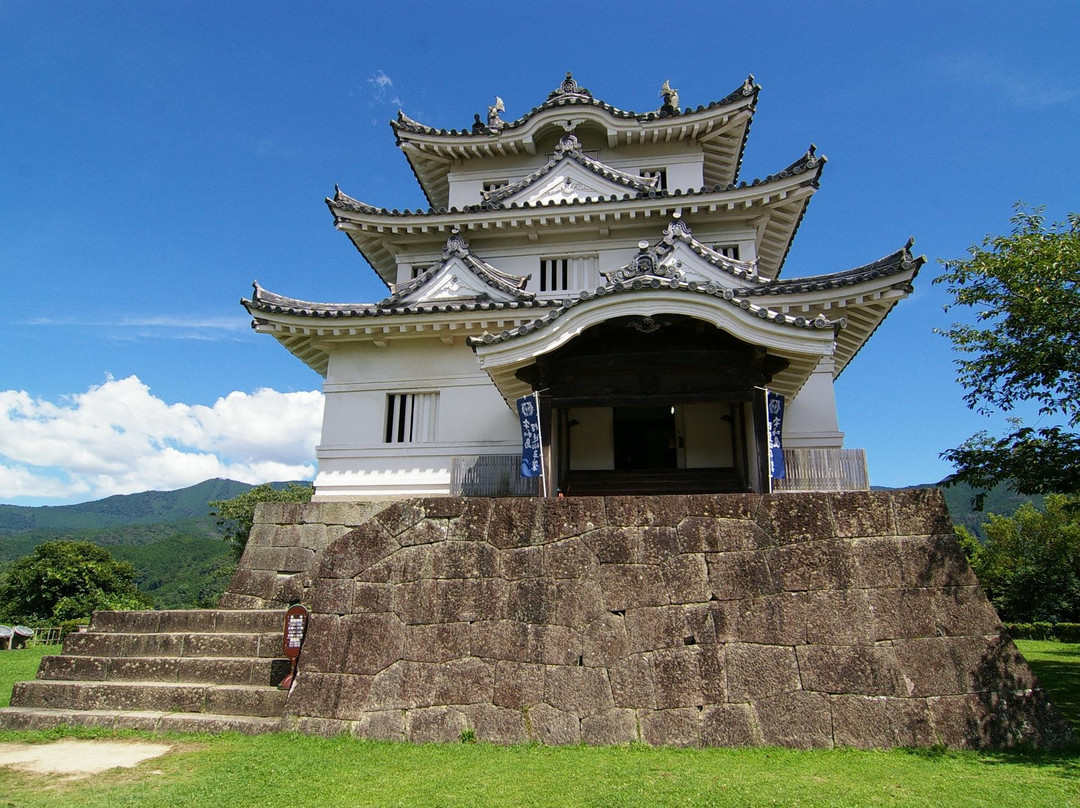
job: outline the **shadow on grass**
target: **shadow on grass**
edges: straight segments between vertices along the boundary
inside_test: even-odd
[[[1052,749],[1039,749],[1023,746],[1007,750],[987,751],[983,750],[973,751],[957,750],[942,746],[936,746],[921,748],[908,748],[897,750],[913,757],[929,760],[957,759],[974,757],[980,764],[990,766],[1007,765],[1046,768],[1056,770],[1057,776],[1071,780],[1080,780],[1080,741],[1068,746]]]
[[[1063,661],[1040,659],[1027,661],[1029,665],[1055,704],[1075,730],[1080,730],[1080,667],[1077,663],[1075,656],[1062,653]],[[1050,656],[1045,651],[1041,656]]]

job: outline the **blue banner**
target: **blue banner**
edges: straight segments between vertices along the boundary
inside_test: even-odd
[[[784,414],[784,398],[778,394],[768,391],[766,392],[769,452],[769,464],[771,477],[775,479],[784,479],[786,475],[785,464],[782,445],[782,429]]]
[[[516,400],[522,434],[521,477],[537,477],[542,475],[542,457],[538,405],[535,395],[529,395]]]

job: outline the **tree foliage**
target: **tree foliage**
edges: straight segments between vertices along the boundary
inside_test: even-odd
[[[134,583],[135,570],[130,563],[117,561],[103,548],[86,541],[50,541],[38,546],[32,554],[15,561],[0,580],[0,618],[12,622],[40,623],[88,618],[94,610],[111,609],[146,608],[153,605],[152,599],[138,591]]]
[[[290,483],[285,488],[275,488],[270,482],[255,487],[231,499],[210,502],[211,515],[217,517],[218,524],[223,527],[226,541],[230,542],[234,557],[237,561],[243,554],[254,520],[255,507],[261,502],[301,503],[310,501],[314,491],[310,484]]]
[[[1028,502],[1010,516],[990,515],[984,529],[989,540],[981,546],[967,530],[959,529],[961,543],[981,583],[1003,620],[1019,622],[1075,622],[1080,620],[1080,515],[1075,501],[1063,496],[1047,496],[1045,513]]]
[[[1018,202],[1010,236],[987,236],[980,245],[972,245],[966,259],[945,262],[944,272],[934,282],[947,284],[954,302],[945,308],[966,307],[974,311],[974,322],[956,323],[943,332],[962,356],[957,362],[959,381],[966,387],[965,402],[978,412],[1009,411],[1022,402],[1038,403],[1040,415],[1065,424],[1036,428],[1010,418],[1010,433],[997,439],[983,430],[942,455],[958,469],[952,481],[963,481],[983,490],[1003,481],[1024,494],[1080,493],[1080,436],[1070,430],[1080,423],[1080,298],[1080,214],[1069,213],[1067,221],[1046,225],[1042,208],[1030,209]]]

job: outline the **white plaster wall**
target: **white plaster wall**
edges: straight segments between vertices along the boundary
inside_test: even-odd
[[[520,435],[516,416],[509,409],[486,374],[479,367],[471,350],[459,339],[452,346],[435,339],[390,339],[384,349],[369,343],[346,343],[332,350],[326,383],[322,443],[317,449],[319,471],[315,481],[317,500],[370,496],[448,494],[453,458],[458,455],[519,452]],[[396,444],[383,443],[388,393],[435,392],[439,394],[436,441],[430,443]]]
[[[784,448],[842,448],[844,434],[839,429],[835,396],[833,374],[834,363],[832,357],[824,357],[795,398],[787,403],[782,437]]]

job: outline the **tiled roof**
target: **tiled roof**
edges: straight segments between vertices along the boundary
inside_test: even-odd
[[[557,89],[550,93],[546,101],[512,122],[508,122],[497,128],[482,127],[484,134],[495,134],[514,130],[527,124],[535,115],[552,108],[570,106],[587,106],[599,108],[616,118],[627,119],[643,122],[686,116],[729,105],[741,99],[757,95],[761,88],[754,81],[753,75],[749,75],[740,87],[722,99],[694,108],[689,107],[675,111],[660,110],[641,113],[620,109],[593,97],[587,89],[580,87],[569,72],[564,80]],[[410,118],[399,110],[397,120],[391,122],[392,127],[398,132],[443,136],[476,137],[475,125],[459,130],[438,129],[424,125]]]
[[[913,257],[909,250],[915,241],[910,238],[906,245],[892,254],[869,264],[840,272],[771,282],[761,286],[738,291],[750,295],[779,295],[802,294],[850,286],[914,269],[916,273],[926,259]]]
[[[671,191],[642,190],[625,194],[621,197],[614,195],[604,198],[575,200],[532,204],[528,203],[487,203],[457,207],[431,207],[427,209],[403,210],[376,207],[350,197],[335,186],[335,196],[325,200],[332,211],[337,210],[392,217],[429,216],[497,210],[538,209],[542,208],[600,204],[615,201],[648,198],[663,198],[667,199],[694,198],[709,194],[727,192],[756,187],[823,168],[828,159],[824,155],[817,156],[815,147],[812,143],[807,153],[781,171],[749,182],[730,183],[725,186],[704,186],[697,190],[682,191],[678,189]]]
[[[448,303],[417,305],[404,305],[392,302],[392,297],[377,303],[318,303],[286,297],[268,291],[255,283],[252,298],[240,301],[253,313],[257,312],[315,318],[348,318],[449,313],[514,310],[538,308],[549,308],[561,305],[562,301],[539,299],[529,296],[512,302],[501,302],[488,300],[458,301]]]

